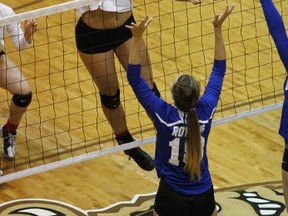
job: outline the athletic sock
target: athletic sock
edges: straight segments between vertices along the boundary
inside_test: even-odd
[[[117,140],[119,145],[126,143],[133,142],[134,140],[132,136],[128,130],[127,129],[122,133],[120,134],[116,134],[115,132],[116,140]]]
[[[15,125],[11,124],[9,120],[8,120],[6,124],[6,129],[8,133],[15,133],[18,127],[18,125]]]

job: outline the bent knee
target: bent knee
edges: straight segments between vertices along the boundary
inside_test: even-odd
[[[120,102],[120,91],[121,90],[117,89],[116,94],[111,96],[104,95],[100,93],[101,100],[102,106],[103,104],[106,108],[111,109],[115,109],[119,106]]]
[[[24,107],[22,108],[29,106],[30,102],[31,104],[32,96],[32,92],[31,92],[27,94],[14,94],[12,98],[14,104],[19,107]]]

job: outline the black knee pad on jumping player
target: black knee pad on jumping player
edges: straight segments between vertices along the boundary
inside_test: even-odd
[[[32,94],[31,92],[25,95],[15,94],[14,94],[12,98],[13,101],[16,106],[23,107],[27,107],[31,102],[32,98]]]
[[[120,102],[120,90],[118,89],[115,95],[111,96],[102,95],[100,92],[101,101],[104,106],[109,109],[115,109],[119,106]]]
[[[160,98],[161,96],[160,91],[159,91],[157,86],[155,82],[153,82],[152,92],[158,97]]]
[[[285,148],[283,156],[282,165],[282,169],[286,171],[287,173],[288,171],[288,149]]]

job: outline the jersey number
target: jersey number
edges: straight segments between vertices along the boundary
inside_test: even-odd
[[[179,152],[180,142],[180,138],[176,138],[169,142],[169,146],[171,147],[171,155],[169,161],[169,163],[174,164],[172,165],[178,166],[179,164]],[[201,136],[201,145],[202,150],[201,153],[203,158],[204,145],[205,143],[205,138]],[[187,146],[185,143],[185,149],[184,157],[183,159],[185,163],[186,159]],[[201,127],[201,131],[205,129]]]

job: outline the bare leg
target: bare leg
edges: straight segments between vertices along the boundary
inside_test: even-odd
[[[15,156],[16,131],[21,120],[31,100],[31,92],[30,87],[27,81],[22,73],[16,66],[9,58],[9,57],[5,55],[0,55],[0,84],[1,88],[8,90],[11,95],[15,96],[16,104],[14,103],[14,99],[12,99],[9,107],[10,111],[8,119],[6,124],[0,127],[0,134],[3,139],[2,151],[4,156],[9,159],[13,159]],[[25,100],[27,102],[21,102]]]
[[[156,89],[153,89],[153,83],[156,85],[153,80],[153,75],[152,70],[150,57],[145,43],[143,39],[142,41],[142,45],[141,66],[141,75],[146,82],[156,95],[160,97],[160,93],[157,88],[158,93],[157,91],[156,93]],[[129,55],[131,43],[131,39],[124,43],[115,50],[116,55],[117,55],[120,62],[124,69],[127,71]],[[151,121],[153,121],[152,119],[147,112],[146,112]],[[158,94],[159,92],[159,96]]]
[[[92,77],[99,90],[100,94],[107,96],[114,96],[119,88],[119,85],[115,67],[114,56],[114,51],[110,51],[105,53],[100,53],[91,55],[79,52],[81,58]],[[121,102],[115,109],[111,109],[102,104],[102,109],[116,136],[118,143],[121,144],[128,143],[134,141],[133,137],[132,137],[127,128],[126,119],[125,113]],[[138,147],[131,149],[125,151],[126,154],[133,158],[136,163],[144,170],[150,171],[154,169],[154,162],[151,156]]]
[[[111,96],[115,95],[118,89],[119,89],[119,85],[115,67],[114,56],[113,51],[109,51],[109,52],[91,55],[80,52],[80,56],[87,69],[91,75],[100,93],[104,95]],[[102,109],[104,113],[114,132],[114,133],[119,134],[123,133],[127,129],[125,113],[121,102],[116,109],[109,109],[102,105]]]
[[[141,75],[150,87],[151,89],[153,85],[153,76],[152,72],[151,63],[148,51],[144,41],[142,41],[142,45],[141,66]],[[127,71],[129,55],[131,43],[131,39],[124,43],[116,49],[115,52],[124,69]]]
[[[216,207],[212,215],[213,216],[217,216],[217,210]]]
[[[160,216],[155,212],[157,211],[153,210],[153,216]]]
[[[13,94],[25,95],[31,92],[29,84],[22,73],[9,58],[7,55],[4,55],[0,56],[0,84],[1,88],[8,90],[10,94],[15,95]],[[10,109],[9,122],[14,125],[19,125],[23,115],[28,107],[22,107],[16,106],[11,100]]]

